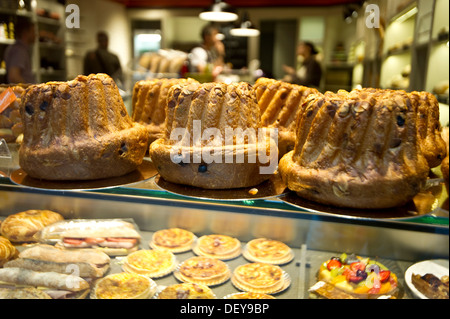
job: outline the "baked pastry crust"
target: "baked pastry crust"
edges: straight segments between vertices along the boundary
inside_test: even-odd
[[[319,93],[316,89],[289,83],[273,79],[261,77],[257,79],[253,87],[256,94],[256,98],[261,111],[261,122],[264,127],[270,127],[278,129],[278,139],[279,159],[288,152],[294,149],[295,143],[295,139],[296,117],[302,105],[310,94],[315,94]]]
[[[19,256],[19,252],[15,246],[6,238],[2,236],[0,236],[0,269],[7,262],[11,260],[15,259]]]
[[[279,265],[284,264],[289,262],[293,259],[294,255],[292,249],[281,241],[271,239],[263,238],[258,238],[250,241],[246,244],[243,255],[247,259],[254,262],[260,262]]]
[[[191,250],[193,244],[195,240],[195,235],[191,232],[187,230],[179,228],[174,227],[174,228],[165,229],[157,231],[153,234],[152,239],[150,242],[150,247],[154,249],[166,249],[174,253],[178,253],[185,252]]]
[[[240,241],[236,238],[230,236],[217,234],[211,234],[202,236],[198,239],[196,245],[193,250],[198,255],[217,258],[223,260],[227,260],[232,259],[238,257],[241,253],[241,245]]]
[[[279,266],[263,263],[250,263],[239,266],[234,270],[232,278],[232,283],[239,289],[250,292],[263,293],[270,294],[278,292],[285,288],[286,283],[283,270]]]
[[[156,283],[148,277],[133,273],[115,273],[98,280],[90,294],[91,299],[147,299],[152,297],[156,291]]]
[[[49,225],[64,219],[63,216],[58,213],[48,210],[29,210],[10,215],[4,220],[0,226],[0,233],[12,242],[36,242],[34,235],[39,231]]]
[[[31,287],[27,287],[29,288],[0,288],[0,299],[52,299],[48,294],[37,288]]]
[[[166,275],[172,272],[175,268],[177,264],[176,263],[175,255],[171,252],[167,250],[139,250],[126,256],[123,266],[122,267],[124,271],[129,272],[135,273],[147,276],[151,278],[158,278]]]
[[[283,156],[279,164],[279,172],[289,188],[301,197],[326,205],[364,209],[378,209],[404,205],[414,197],[425,184],[429,171],[428,163],[422,152],[422,148],[418,132],[419,114],[414,107],[410,97],[404,91],[361,91],[355,90],[351,92],[340,91],[336,93],[329,92],[323,95],[311,95],[303,106],[297,119],[297,139],[295,149]]]
[[[276,169],[276,165],[270,165],[277,162],[278,151],[275,139],[266,131],[264,136],[258,129],[262,129],[260,122],[260,113],[253,91],[248,83],[241,82],[229,84],[221,83],[211,83],[183,85],[175,85],[170,88],[168,95],[166,113],[166,129],[164,137],[157,140],[150,145],[149,154],[159,173],[165,180],[174,183],[209,189],[228,189],[246,187],[257,185],[270,178]],[[249,136],[244,133],[250,131],[258,136]]]
[[[212,290],[208,286],[194,283],[181,283],[179,284],[171,285],[165,288],[158,294],[157,298],[160,299],[216,299],[216,297]]]
[[[247,292],[239,292],[241,293],[237,293],[231,294],[225,297],[227,299],[277,299],[273,296],[268,294],[261,293]]]
[[[231,273],[227,265],[222,261],[216,258],[200,256],[192,257],[182,262],[177,268],[174,274],[176,278],[183,282],[188,282],[207,285],[208,286],[217,285],[222,283],[229,279]]]
[[[157,139],[163,137],[164,131],[165,117],[168,90],[172,86],[178,84],[187,84],[197,82],[196,80],[189,78],[188,79],[182,78],[174,78],[170,79],[166,78],[161,79],[143,80],[136,82],[133,88],[132,101],[132,120],[145,126],[149,136],[148,144],[150,144]]]
[[[30,177],[47,180],[89,180],[122,176],[135,170],[142,162],[147,150],[148,135],[146,129],[140,124],[133,122],[128,114],[118,89],[112,78],[105,74],[92,74],[88,76],[79,76],[70,82],[51,82],[29,86],[22,99],[21,109],[22,121],[24,125],[24,137],[19,152],[19,165]]]

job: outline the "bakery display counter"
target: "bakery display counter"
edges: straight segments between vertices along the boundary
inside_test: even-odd
[[[439,181],[434,187],[432,204],[423,196],[424,213],[417,214],[407,209],[399,216],[398,210],[395,214],[350,214],[346,212],[326,211],[289,200],[291,193],[283,191],[271,196],[266,196],[232,199],[224,197],[214,198],[197,194],[184,194],[178,190],[169,190],[162,188],[157,175],[133,182],[120,185],[87,189],[59,189],[18,184],[10,178],[18,169],[15,145],[7,145],[11,155],[2,165],[1,169],[5,174],[0,179],[0,220],[11,214],[31,209],[47,209],[58,212],[66,219],[132,219],[137,226],[142,237],[140,249],[149,249],[149,240],[156,230],[178,227],[190,230],[198,237],[209,234],[224,234],[238,238],[243,245],[252,239],[266,237],[284,242],[295,251],[293,260],[281,266],[289,278],[289,286],[273,296],[282,299],[309,298],[309,290],[317,281],[318,269],[323,262],[344,252],[371,257],[384,264],[397,275],[402,298],[414,298],[418,295],[411,290],[404,274],[412,266],[420,262],[439,259],[449,262],[449,240],[448,197],[445,187]],[[230,280],[211,288],[219,299],[240,291]],[[180,281],[171,274],[155,280],[159,289]],[[248,261],[241,255],[225,262],[231,270]],[[112,258],[110,273],[121,272],[123,257]],[[193,251],[177,254],[177,263],[195,255]]]

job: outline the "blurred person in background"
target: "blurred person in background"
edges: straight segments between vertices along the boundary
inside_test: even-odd
[[[321,80],[322,74],[322,69],[320,64],[316,58],[318,52],[314,45],[310,42],[301,42],[297,48],[297,55],[301,60],[301,64],[300,69],[296,70],[292,67],[283,64],[283,68],[286,74],[284,80],[288,82],[296,84],[310,87],[319,88]]]
[[[107,33],[103,31],[97,32],[97,49],[87,52],[84,59],[84,75],[94,74],[99,73],[103,73],[107,74],[113,78],[117,85],[123,85],[123,76],[120,61],[117,55],[113,53],[108,50],[109,40]]]
[[[35,83],[36,81],[32,71],[32,46],[35,41],[35,26],[30,19],[23,17],[18,17],[15,27],[15,43],[7,48],[5,51],[4,59],[6,67],[6,81],[9,83]]]
[[[225,55],[225,48],[223,43],[219,40],[218,35],[219,31],[218,27],[213,24],[208,24],[201,30],[202,43],[190,51],[189,58],[190,72],[203,73],[207,71],[211,72],[214,76],[220,73],[223,68]],[[212,68],[209,70],[206,68]]]

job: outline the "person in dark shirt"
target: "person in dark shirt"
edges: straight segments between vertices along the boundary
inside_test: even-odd
[[[32,46],[35,41],[35,27],[31,20],[25,17],[18,17],[15,27],[15,36],[16,40],[14,44],[8,47],[5,51],[4,59],[6,67],[6,81],[9,83],[35,83],[36,81],[35,77],[32,71]]]
[[[322,69],[320,63],[317,61],[316,56],[318,52],[312,43],[308,42],[303,42],[298,45],[297,54],[303,58],[302,64],[298,71],[293,68],[285,65],[282,67],[287,74],[286,80],[292,83],[301,85],[311,87],[319,88],[321,80],[322,74]]]
[[[107,74],[113,78],[119,86],[123,81],[123,76],[120,61],[117,55],[109,51],[108,50],[109,40],[108,36],[105,31],[101,31],[97,33],[97,42],[98,46],[96,50],[89,51],[85,56],[84,61],[84,74],[86,75],[99,73],[103,73]]]

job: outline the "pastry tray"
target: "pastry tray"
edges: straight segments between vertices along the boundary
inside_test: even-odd
[[[434,214],[441,210],[446,210],[448,215],[448,195],[444,183],[439,179],[430,179],[427,187],[415,196],[410,202],[403,206],[386,209],[356,209],[335,207],[324,205],[301,198],[294,192],[290,191],[278,198],[282,201],[292,206],[315,214],[333,216],[339,216],[348,218],[367,219],[389,219],[396,220],[416,218],[416,217]]]
[[[153,180],[155,185],[161,189],[170,193],[196,199],[211,200],[216,200],[239,201],[245,200],[266,199],[276,197],[282,195],[287,191],[286,186],[281,179],[280,174],[275,174],[268,180],[258,185],[250,187],[233,189],[216,190],[210,189],[205,189],[189,186],[172,183],[165,180],[159,175],[154,176]],[[257,190],[256,194],[251,192],[253,190]]]
[[[134,183],[141,182],[151,178],[157,174],[157,171],[152,162],[145,158],[142,163],[134,171],[122,176],[102,179],[82,181],[55,181],[36,179],[29,176],[27,174],[24,170],[20,168],[12,172],[9,179],[15,184],[35,189],[76,191],[85,190],[93,190],[104,189],[127,185]]]

